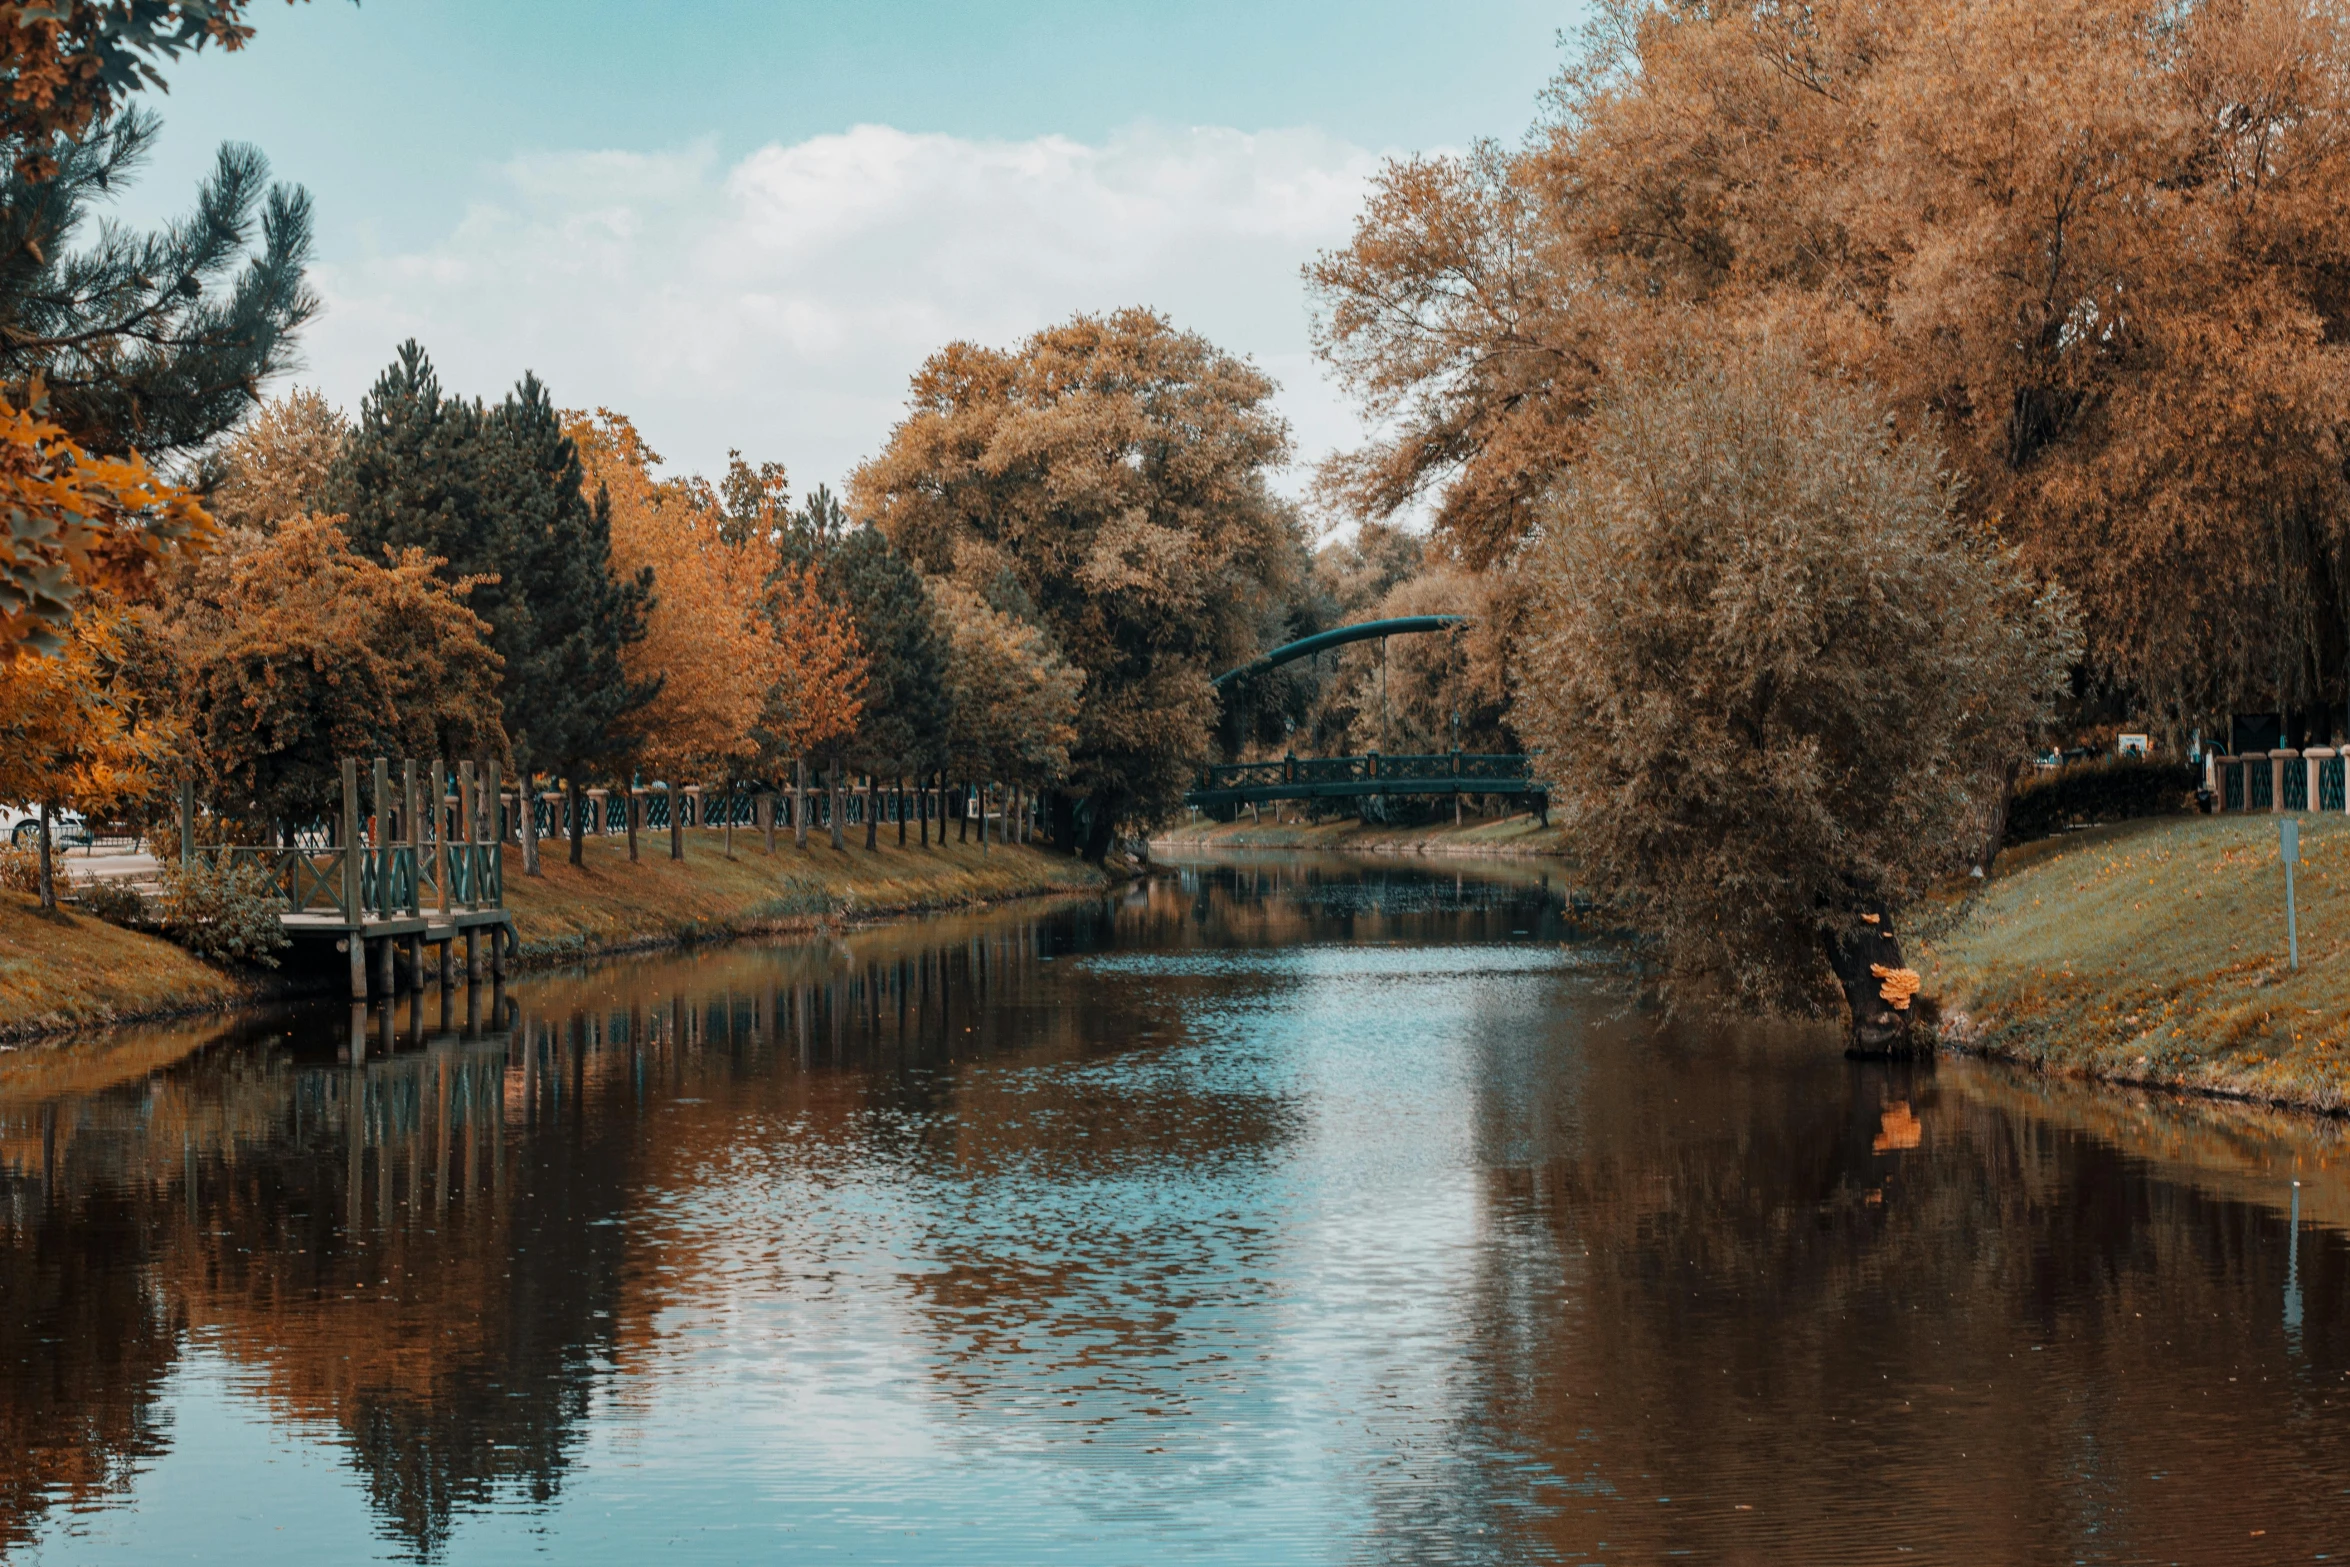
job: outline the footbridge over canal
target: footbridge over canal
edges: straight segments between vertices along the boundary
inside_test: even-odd
[[[1204,764],[1184,803],[1212,814],[1224,814],[1245,805],[1285,801],[1359,800],[1367,797],[1492,795],[1522,797],[1547,822],[1548,792],[1535,774],[1531,755],[1451,751],[1432,755],[1383,755],[1376,751],[1359,755]],[[1221,692],[1290,662],[1360,641],[1449,630],[1468,621],[1461,615],[1425,615],[1390,618],[1337,628],[1289,643],[1215,678],[1212,684]]]

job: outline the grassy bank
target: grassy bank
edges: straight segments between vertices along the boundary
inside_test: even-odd
[[[116,1021],[214,1009],[237,1000],[251,988],[228,972],[207,964],[160,938],[116,927],[70,910],[42,913],[33,896],[0,890],[0,1039],[99,1026]]]
[[[1485,856],[1564,856],[1567,852],[1564,836],[1558,826],[1542,827],[1531,813],[1499,818],[1472,818],[1456,827],[1450,821],[1410,827],[1334,819],[1319,823],[1275,821],[1269,814],[1264,820],[1223,823],[1204,820],[1167,829],[1152,838],[1153,848],[1172,850],[1233,849],[1304,849],[1370,853]]]
[[[1945,1010],[1945,1036],[1962,1047],[2024,1060],[2055,1071],[2333,1110],[2350,1109],[2350,818],[2301,816],[2304,863],[2297,875],[2301,968],[2288,969],[2277,821],[2271,817],[2172,817],[2099,828],[2014,850],[1946,932],[1918,944],[1917,967]]]
[[[645,946],[806,927],[816,921],[878,917],[1060,892],[1096,890],[1106,883],[1101,872],[1070,856],[1023,847],[969,844],[897,848],[892,831],[871,854],[854,837],[838,852],[818,837],[802,852],[784,835],[770,858],[758,833],[737,832],[734,860],[724,858],[719,833],[690,833],[686,860],[669,860],[666,834],[640,839],[640,862],[629,864],[624,839],[598,838],[584,843],[584,866],[569,866],[564,843],[543,845],[541,877],[523,877],[519,851],[508,849],[506,891],[526,964]]]
[[[580,868],[567,864],[564,844],[547,844],[541,878],[524,877],[518,850],[507,851],[507,889],[525,966],[573,960],[604,952],[803,928],[817,923],[980,905],[1006,899],[1102,888],[1105,876],[1079,860],[1035,849],[971,843],[897,849],[893,833],[870,855],[857,839],[838,852],[819,839],[803,853],[783,838],[771,859],[757,834],[737,832],[734,859],[725,859],[719,833],[694,832],[682,862],[668,859],[666,834],[640,839],[640,863],[628,864],[624,840],[590,839]],[[206,964],[166,941],[68,911],[44,916],[29,896],[0,892],[0,1040],[218,1009],[275,988]]]

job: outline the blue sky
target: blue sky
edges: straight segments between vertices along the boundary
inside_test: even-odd
[[[1347,235],[1367,176],[1384,157],[1523,132],[1576,8],[1508,0],[1432,5],[1205,0],[1180,5],[681,3],[603,0],[314,0],[291,9],[255,0],[256,40],[242,53],[181,63],[157,106],[167,127],[158,159],[119,211],[152,222],[180,208],[220,140],[251,141],[315,197],[325,315],[311,332],[302,379],[351,408],[401,336],[418,335],[455,388],[492,395],[535,368],[564,402],[626,411],[678,468],[715,468],[730,447],[790,464],[796,487],[834,482],[887,435],[908,375],[931,348],[958,335],[1001,344],[1077,310],[1152,303],[1275,374],[1307,460],[1352,435],[1352,416],[1311,365],[1299,264]]]

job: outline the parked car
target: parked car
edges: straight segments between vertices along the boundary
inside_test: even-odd
[[[40,829],[39,813],[37,809],[0,805],[0,836],[18,847],[37,848]],[[52,818],[52,847],[88,846],[94,837],[82,814],[69,809],[60,809]]]

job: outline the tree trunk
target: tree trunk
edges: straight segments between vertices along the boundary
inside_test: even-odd
[[[1822,933],[1827,959],[1846,997],[1850,1014],[1849,1056],[1901,1058],[1932,1049],[1932,1041],[1916,1041],[1912,1026],[1916,1017],[1913,995],[1902,993],[1901,981],[1915,979],[1904,963],[1899,942],[1883,909],[1871,906],[1856,911],[1858,918],[1850,930],[1829,929]]]
[[[1104,865],[1114,837],[1115,812],[1107,801],[1097,796],[1091,800],[1092,809],[1083,838],[1082,853],[1085,859],[1098,867]]]
[[[794,817],[793,828],[796,848],[804,852],[807,846],[807,770],[805,758],[795,760],[794,804]]]
[[[535,824],[535,783],[530,767],[525,765],[520,768],[521,775],[519,789],[522,804],[520,826],[524,875],[537,878],[541,873],[538,839]],[[433,786],[435,797],[430,804],[430,814],[438,832],[445,806],[440,796],[441,787],[437,762]]]
[[[764,840],[764,852],[771,857],[775,851],[775,831],[776,799],[772,790],[763,788],[756,798],[755,806]]]
[[[970,816],[967,784],[955,786],[953,791],[958,809],[958,829],[957,840],[959,845],[967,845],[969,840],[969,828]]]
[[[840,757],[836,754],[827,770],[826,781],[831,847],[837,851],[844,849],[843,820]]]
[[[39,809],[38,863],[38,901],[41,909],[54,911],[57,907],[52,850],[54,807],[50,800],[42,799]]]
[[[903,849],[907,843],[907,832],[906,813],[907,793],[903,775],[894,780],[894,792],[896,805],[898,846]]]
[[[2016,783],[2022,764],[2019,759],[2009,761],[2002,784],[1998,805],[1989,827],[1986,843],[1978,854],[1975,874],[1986,879],[2003,846],[2005,828],[2011,809]]]
[[[623,785],[625,825],[626,823],[628,860],[632,865],[639,862],[638,838],[639,820],[639,797],[632,781]]]
[[[725,858],[731,862],[735,859],[732,845],[735,813],[732,804],[731,783],[726,786],[722,808],[723,822],[723,850]]]
[[[865,818],[865,848],[869,853],[878,851],[878,776],[868,772],[866,785]]]
[[[568,863],[574,867],[582,867],[584,863],[583,831],[584,827],[584,796],[575,774],[567,774],[565,781],[566,799],[568,814]]]

